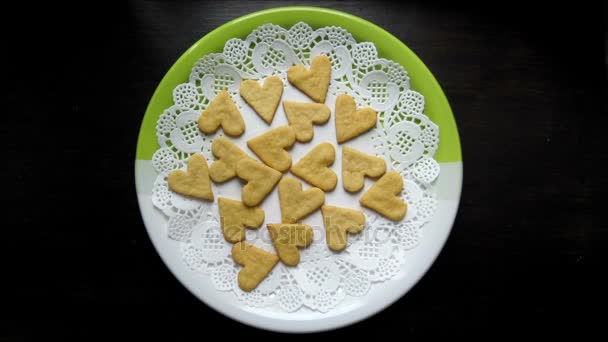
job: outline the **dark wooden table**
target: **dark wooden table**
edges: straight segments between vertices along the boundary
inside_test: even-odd
[[[465,165],[463,194],[458,217],[445,249],[423,280],[401,300],[383,312],[357,325],[330,334],[354,334],[389,329],[403,336],[467,335],[488,331],[524,335],[525,328],[540,334],[590,333],[606,315],[605,281],[608,235],[597,197],[605,193],[607,176],[601,170],[607,154],[602,142],[607,128],[606,5],[577,2],[534,9],[524,2],[480,5],[381,2],[306,2],[297,5],[316,5],[345,11],[379,24],[412,48],[434,73],[451,103],[460,131]],[[97,316],[119,318],[139,333],[203,336],[206,330],[216,327],[255,337],[268,334],[227,319],[199,302],[170,273],[153,249],[138,213],[133,180],[134,155],[137,134],[146,105],[165,72],[188,47],[221,23],[256,10],[295,3],[268,1],[144,2],[130,0],[119,5],[72,9],[54,3],[33,9],[27,4],[13,12],[38,33],[31,34],[5,22],[4,83],[1,134],[4,143],[1,173],[3,184],[2,290],[0,336],[94,334],[101,328],[112,331],[117,325],[93,323]],[[33,330],[31,319],[60,319],[62,324],[36,324]],[[149,321],[141,327],[133,322],[138,316]]]

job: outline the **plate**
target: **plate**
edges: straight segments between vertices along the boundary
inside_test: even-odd
[[[157,251],[169,269],[184,286],[206,304],[230,318],[255,327],[284,332],[312,332],[332,329],[348,325],[366,318],[380,311],[397,300],[411,289],[432,265],[449,236],[456,214],[460,198],[462,181],[462,162],[459,137],[455,121],[448,102],[440,86],[423,62],[406,46],[396,38],[376,25],[357,17],[338,11],[308,7],[288,7],[266,10],[250,14],[226,23],[205,36],[184,53],[166,74],[153,95],[145,114],[138,139],[135,166],[135,178],[140,211],[148,233]],[[232,293],[218,292],[208,280],[189,269],[182,259],[175,242],[166,237],[166,220],[161,212],[153,207],[151,199],[153,183],[157,175],[151,163],[152,156],[159,146],[156,140],[155,126],[160,114],[172,104],[172,91],[178,85],[187,81],[193,65],[198,59],[207,54],[221,51],[226,41],[234,37],[243,38],[258,26],[268,23],[289,27],[303,20],[313,28],[335,25],[348,30],[358,42],[374,42],[380,56],[401,63],[409,73],[411,88],[425,95],[425,114],[440,127],[440,145],[434,157],[440,164],[441,173],[435,184],[438,201],[437,210],[432,220],[426,224],[418,246],[407,255],[412,261],[390,281],[376,284],[365,296],[348,301],[325,313],[305,309],[290,313],[245,306],[238,301]]]

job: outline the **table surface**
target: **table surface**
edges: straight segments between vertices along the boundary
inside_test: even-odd
[[[606,271],[608,229],[592,206],[592,196],[605,193],[607,177],[599,169],[608,156],[599,139],[607,123],[606,5],[566,6],[536,9],[514,3],[501,5],[431,4],[424,2],[303,2],[296,5],[316,5],[345,11],[378,24],[408,45],[426,64],[444,88],[458,123],[465,163],[462,201],[452,234],[439,258],[422,280],[405,297],[381,313],[359,324],[329,333],[333,335],[356,334],[382,329],[397,329],[403,336],[458,335],[493,329],[518,333],[527,328],[537,331],[590,332],[599,316],[592,313],[606,298],[601,273]],[[160,323],[138,330],[180,336],[204,333],[213,326],[254,337],[270,334],[229,320],[198,301],[173,277],[157,255],[145,231],[136,202],[133,173],[136,138],[146,105],[165,72],[188,47],[220,24],[253,11],[292,3],[273,1],[162,2],[128,1],[119,5],[77,9],[76,15],[49,16],[42,7],[30,23],[40,34],[25,35],[3,23],[7,44],[20,53],[9,55],[4,78],[9,87],[2,96],[9,109],[2,115],[1,135],[5,143],[2,176],[9,195],[4,197],[3,282],[1,338],[40,333],[22,328],[32,325],[19,319],[64,319],[64,324],[48,324],[45,333],[70,334],[95,332],[90,324],[71,324],[75,318],[91,318],[108,310],[113,317],[130,320],[140,317]],[[48,10],[63,10],[55,3]]]

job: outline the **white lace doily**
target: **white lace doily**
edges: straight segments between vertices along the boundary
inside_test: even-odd
[[[347,296],[364,296],[376,283],[389,281],[403,268],[405,251],[416,247],[423,225],[431,219],[437,204],[433,183],[440,173],[439,165],[433,158],[439,142],[439,129],[424,113],[424,96],[410,89],[408,74],[400,64],[378,57],[375,46],[370,42],[357,43],[349,32],[339,27],[325,27],[314,30],[306,23],[299,23],[288,29],[269,24],[258,27],[244,40],[234,38],[225,43],[223,53],[205,55],[193,67],[189,82],[177,86],[173,92],[174,105],[164,111],[157,122],[156,133],[160,147],[154,154],[152,164],[159,174],[153,188],[152,203],[168,217],[167,237],[180,242],[184,262],[195,272],[207,274],[218,291],[231,291],[244,304],[256,307],[272,307],[289,313],[304,308],[325,312],[336,306]],[[197,127],[197,118],[220,90],[226,88],[241,110],[247,125],[245,135],[232,140],[247,152],[246,140],[270,129],[247,105],[238,93],[240,81],[246,79],[263,79],[271,75],[278,75],[285,83],[284,99],[311,102],[286,81],[287,70],[294,64],[309,65],[312,57],[325,53],[332,60],[332,78],[326,103],[333,110],[336,96],[346,93],[354,97],[358,107],[369,106],[378,111],[379,119],[376,128],[345,144],[384,157],[390,168],[398,171],[404,178],[405,187],[402,195],[408,205],[407,216],[400,222],[390,221],[366,209],[366,228],[361,234],[349,236],[349,245],[341,254],[330,251],[325,242],[325,234],[319,211],[303,221],[315,227],[315,239],[310,247],[301,251],[301,263],[296,267],[287,267],[279,263],[267,278],[252,292],[244,292],[238,286],[236,278],[240,267],[233,262],[230,254],[232,245],[224,240],[218,218],[217,204],[184,197],[168,189],[166,177],[171,170],[185,167],[185,162],[192,153],[203,153],[210,165],[214,160],[210,148],[213,136],[203,134]],[[265,224],[280,221],[278,198],[276,190],[263,202],[266,220],[263,229],[247,231],[247,242],[274,252]],[[336,142],[332,118],[328,124],[315,127],[315,137],[311,143],[297,144],[290,152],[295,162],[320,141]],[[327,194],[326,204],[360,208],[357,200],[374,181],[366,180],[365,189],[355,195],[344,192],[340,182],[335,190]],[[235,179],[223,184],[212,184],[216,199],[221,196],[240,199],[241,182]],[[287,123],[280,105],[271,127],[278,127]],[[333,170],[341,176],[341,147],[335,144],[337,151]]]

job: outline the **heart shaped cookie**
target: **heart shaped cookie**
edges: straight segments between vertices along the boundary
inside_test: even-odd
[[[220,126],[227,135],[234,136],[239,136],[245,131],[245,123],[236,105],[226,90],[222,90],[203,112],[198,121],[198,126],[201,131],[208,134],[215,133]]]
[[[188,159],[187,172],[180,170],[175,170],[168,174],[168,187],[172,190],[183,195],[189,196],[212,201],[214,198],[211,185],[207,163],[205,157],[199,154],[194,154]]]
[[[403,189],[403,180],[400,174],[395,171],[390,171],[380,178],[359,200],[360,204],[371,209],[392,220],[401,220],[405,215],[407,210],[407,206],[403,199],[399,196]]]
[[[312,188],[305,191],[302,190],[302,183],[296,179],[291,177],[285,177],[280,181],[278,189],[281,212],[282,220],[285,223],[294,223],[311,213],[323,205],[325,198],[325,193],[321,190],[317,188]]]
[[[224,198],[219,198],[218,203],[221,225],[224,237],[226,241],[233,243],[245,240],[246,235],[245,228],[259,228],[264,221],[265,215],[263,209],[256,207],[247,207],[240,201]]]
[[[325,191],[330,191],[334,189],[337,183],[337,176],[328,166],[332,165],[335,159],[335,150],[332,144],[328,143],[321,143],[315,147],[303,157],[292,167],[291,172],[304,180],[310,184]]]
[[[232,259],[238,264],[245,266],[238,272],[238,283],[241,290],[249,292],[256,288],[261,282],[272,270],[278,262],[280,260],[276,255],[259,248],[253,246],[244,242],[237,242],[232,249]]]
[[[270,76],[265,81],[263,87],[255,80],[249,80],[243,81],[240,85],[240,94],[261,118],[269,124],[271,124],[283,92],[283,82],[278,76]]]
[[[278,171],[282,172],[288,169],[291,165],[292,160],[290,154],[284,149],[291,147],[295,142],[295,133],[292,127],[288,126],[281,126],[247,141],[248,146],[265,164]]]
[[[376,125],[377,117],[377,112],[370,108],[364,108],[356,111],[356,104],[354,99],[349,95],[344,94],[337,97],[335,108],[335,120],[336,134],[338,143],[342,143],[356,137],[372,128]]]
[[[347,241],[347,232],[352,234],[360,232],[365,227],[365,216],[361,211],[357,210],[325,205],[322,208],[322,212],[326,233],[326,239],[329,248],[335,251],[341,251],[346,247]]]
[[[324,103],[329,85],[331,74],[331,62],[327,56],[323,55],[317,55],[312,61],[310,71],[304,65],[296,65],[291,67],[288,71],[287,76],[290,83],[303,92],[316,102],[320,103]]]
[[[301,248],[306,247],[312,243],[313,239],[313,230],[311,226],[303,224],[289,224],[283,223],[281,224],[267,224],[267,228],[270,233],[274,246],[277,251],[279,257],[283,263],[289,266],[296,266],[300,260],[300,253],[297,247]]]
[[[288,122],[294,129],[297,141],[302,142],[309,142],[314,136],[313,124],[322,124],[328,121],[331,113],[329,107],[324,104],[287,101],[283,101],[283,106]]]
[[[250,157],[236,145],[228,139],[224,137],[217,137],[213,142],[211,147],[213,155],[218,159],[210,166],[209,172],[211,179],[215,182],[219,183],[227,181],[235,177],[236,175],[236,166],[239,160]]]
[[[347,146],[342,147],[342,179],[344,189],[350,192],[356,192],[362,189],[364,185],[364,176],[375,178],[380,176],[386,172],[386,162],[381,158],[363,153]]]
[[[238,177],[248,182],[242,189],[242,200],[245,205],[250,206],[256,206],[270,193],[281,178],[282,174],[279,172],[259,162],[249,158],[243,158],[237,164],[236,173]]]

